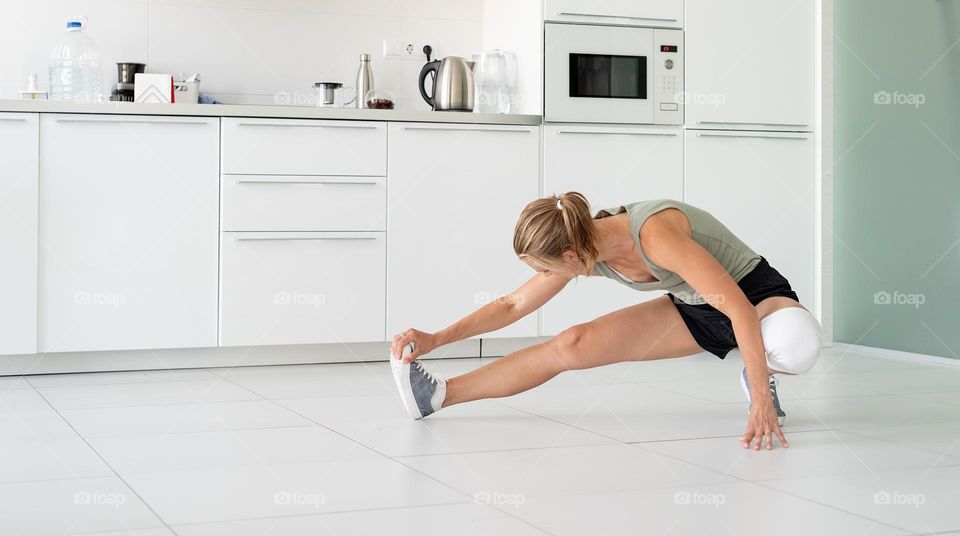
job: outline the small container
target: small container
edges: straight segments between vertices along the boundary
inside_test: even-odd
[[[48,96],[47,92],[40,91],[38,87],[38,77],[36,73],[30,73],[28,76],[27,88],[19,92],[18,96],[20,100],[47,100]]]
[[[199,99],[199,88],[200,82],[196,80],[192,81],[184,81],[174,82],[174,92],[175,96],[174,100],[174,104],[197,104]]]
[[[394,109],[396,100],[392,92],[384,89],[372,89],[367,92],[364,98],[364,107],[370,109],[386,109],[390,110]]]

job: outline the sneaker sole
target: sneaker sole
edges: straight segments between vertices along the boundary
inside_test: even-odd
[[[404,407],[410,417],[416,420],[423,418],[418,406],[414,398],[409,376],[409,370],[410,364],[404,364],[401,360],[396,358],[391,355],[390,358],[392,372]]]

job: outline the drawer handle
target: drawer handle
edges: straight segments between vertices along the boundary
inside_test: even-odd
[[[0,117],[0,122],[26,122],[27,120],[28,119],[22,118]]]
[[[255,127],[283,127],[306,128],[326,128],[349,129],[378,129],[378,126],[358,125],[345,125],[323,124],[299,123],[261,123],[237,122],[238,127],[250,126]]]
[[[423,131],[446,132],[498,132],[521,133],[528,133],[533,132],[529,129],[510,129],[472,128],[462,128],[418,127],[401,127],[401,130],[406,131]]]
[[[697,133],[697,137],[713,137],[736,138],[749,138],[772,139],[799,140],[803,140],[808,139],[808,136],[800,135],[749,134],[738,134],[716,133],[702,133]]]
[[[604,14],[576,13],[578,12],[559,12],[555,15],[562,16],[578,16],[604,18],[614,18],[634,20],[662,21],[665,22],[676,22],[679,20],[675,18],[653,18],[647,17],[623,16]]]
[[[303,180],[287,179],[273,180],[237,179],[236,184],[311,184],[334,185],[377,185],[378,181],[360,181],[338,180]]]
[[[285,237],[281,236],[277,237],[238,237],[234,240],[240,242],[245,241],[335,241],[358,240],[376,240],[377,236],[369,236],[362,235],[358,236],[338,236],[316,237]]]
[[[698,124],[707,125],[722,125],[726,124],[735,125],[762,125],[769,126],[792,127],[807,127],[807,123],[787,123],[765,122],[749,122],[727,121],[698,121]]]
[[[602,131],[560,130],[559,129],[558,134],[578,134],[601,135],[617,135],[640,136],[677,136],[680,134],[676,132],[650,132],[634,131],[624,132]]]
[[[151,120],[136,120],[114,119],[57,119],[57,123],[72,124],[141,124],[164,125],[209,125],[209,121],[173,121]]]

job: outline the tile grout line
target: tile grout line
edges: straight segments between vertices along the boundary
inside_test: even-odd
[[[34,390],[37,394],[77,436],[104,464],[116,477],[155,517],[159,521],[176,536],[178,534],[171,527],[141,495],[137,491],[104,457],[73,425],[73,424],[62,415],[59,410],[50,403],[42,393],[33,386]],[[126,530],[131,530],[131,527],[126,527]]]

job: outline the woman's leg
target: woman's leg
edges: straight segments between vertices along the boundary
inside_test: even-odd
[[[475,370],[448,380],[443,407],[480,399],[510,396],[530,389],[543,383],[564,371],[590,368],[618,362],[634,360],[650,360],[686,356],[703,351],[686,326],[668,295],[613,312],[586,323],[568,328],[550,340],[513,353]]]

